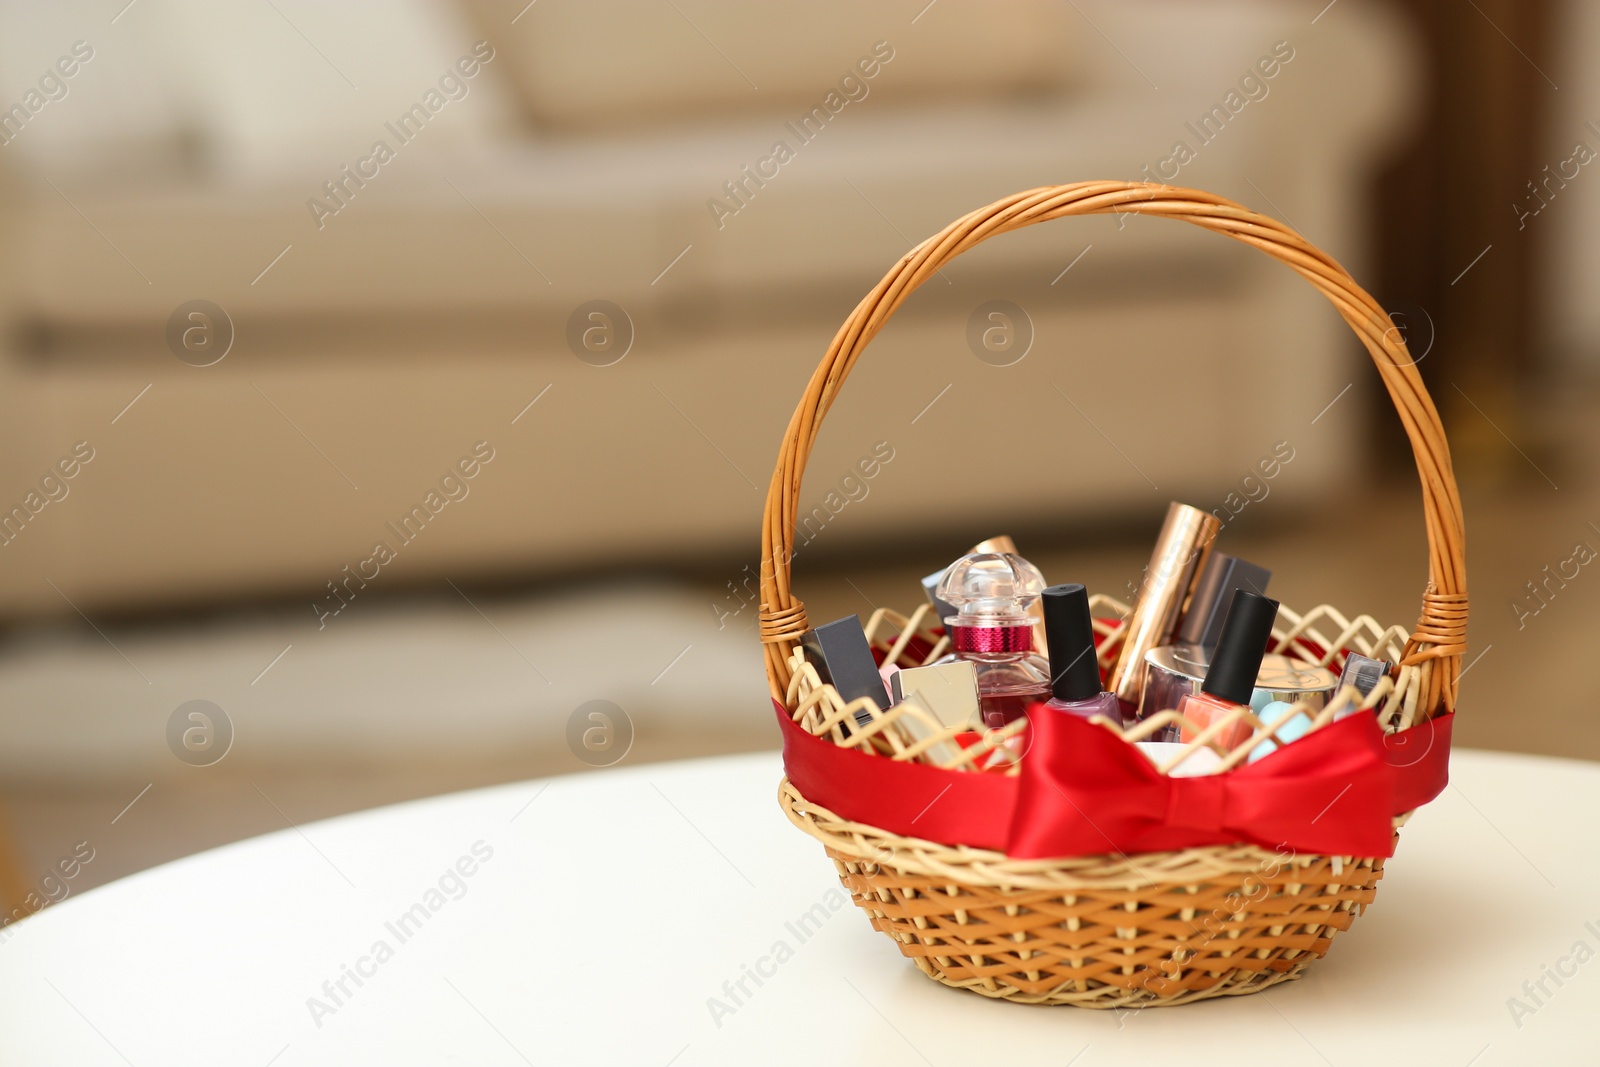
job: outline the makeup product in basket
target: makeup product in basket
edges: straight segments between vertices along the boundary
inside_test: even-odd
[[[938,587],[948,568],[946,568],[921,578],[921,582],[928,602],[934,610],[937,618],[942,626],[946,619],[957,614],[956,608],[939,598],[937,594]]]
[[[953,651],[938,662],[970,661],[976,670],[982,721],[987,728],[998,728],[1024,715],[1029,704],[1049,700],[1049,663],[1033,649],[1033,619],[1028,612],[1046,586],[1042,574],[1031,564],[1015,554],[986,552],[967,555],[950,566],[937,593],[958,610],[949,627]]]
[[[1168,709],[1174,709],[1185,695],[1199,692],[1210,663],[1210,656],[1206,650],[1195,644],[1176,644],[1158,647],[1146,653],[1146,665],[1140,700],[1134,720],[1142,721]]]
[[[1315,711],[1321,709],[1332,699],[1337,687],[1337,678],[1331,670],[1292,656],[1273,653],[1264,656],[1256,677],[1255,690],[1251,699],[1252,707],[1259,710],[1272,700],[1306,705]]]
[[[1202,569],[1221,524],[1214,516],[1195,507],[1172,502],[1148,566],[1132,615],[1124,622],[1125,641],[1106,687],[1121,701],[1124,718],[1130,720],[1140,701],[1144,674],[1145,654],[1151,649],[1169,643],[1196,576]]]
[[[886,688],[893,698],[894,693],[893,684],[893,678],[902,668],[897,664],[885,662],[879,666],[879,674]]]
[[[1101,714],[1119,725],[1122,719],[1120,705],[1114,695],[1104,691],[1096,655],[1091,615],[1087,591],[1083,584],[1066,584],[1047,587],[1041,597],[1044,608],[1045,623],[1053,653],[1049,658],[1051,674],[1051,698],[1045,707],[1086,718]]]
[[[1278,744],[1274,744],[1271,740],[1264,740],[1252,749],[1246,762],[1254,762],[1270,754],[1279,748],[1301,738],[1309,732],[1312,720],[1304,711],[1287,702],[1273,700],[1256,710],[1257,717],[1261,719],[1264,725],[1277,727],[1275,736]]]
[[[1239,558],[1219,552],[1212,552],[1199,573],[1175,635],[1174,643],[1196,644],[1206,649],[1214,649],[1220,636],[1223,621],[1234,592],[1241,588],[1265,596],[1271,575],[1269,570]]]
[[[1255,683],[1276,618],[1279,602],[1242,589],[1235,593],[1228,609],[1220,639],[1198,693],[1184,694],[1175,709],[1193,724],[1181,727],[1180,739],[1187,742],[1212,725],[1249,706],[1255,690]],[[1210,742],[1224,755],[1251,735],[1252,729],[1246,721],[1239,720]]]
[[[1141,721],[1164,710],[1175,709],[1184,695],[1199,692],[1211,664],[1212,654],[1197,644],[1175,644],[1151,650],[1146,656],[1146,675],[1136,719]],[[1262,658],[1250,704],[1257,709],[1274,700],[1304,703],[1318,710],[1331,700],[1336,687],[1336,679],[1332,672],[1308,662],[1278,653],[1267,653]]]
[[[960,660],[913,668],[904,668],[895,674],[891,682],[891,696],[897,704],[913,694],[919,695],[930,713],[944,726],[972,730],[983,729],[979,715],[980,699],[976,668],[971,661]]]
[[[1354,687],[1363,699],[1368,695],[1390,668],[1388,663],[1352,652],[1347,658],[1343,672],[1336,684],[1312,694],[1285,695],[1263,701],[1263,692],[1259,687],[1252,703],[1258,717],[1268,726],[1278,724],[1275,736],[1278,744],[1266,739],[1251,751],[1247,761],[1254,762],[1306,735],[1310,730],[1312,719],[1305,708],[1294,705],[1310,705],[1313,713],[1326,705],[1338,691],[1348,685]],[[1298,666],[1296,675],[1302,683],[1331,681],[1334,675],[1329,671],[1293,660]],[[1343,719],[1357,711],[1356,704],[1337,714],[1336,719]],[[1310,677],[1310,672],[1320,672],[1316,678]]]
[[[995,553],[1015,555],[1021,555],[1011,536],[1002,534],[984,540],[973,546],[968,554],[983,553]]]
[[[1011,536],[1002,534],[980,542],[971,549],[969,553],[982,553],[989,552],[1021,556]],[[1034,636],[1034,648],[1040,655],[1049,658],[1048,642],[1043,632],[1044,618],[1042,604],[1036,601],[1029,607],[1028,612],[1036,625]]]
[[[902,698],[897,696],[895,707],[905,709],[895,720],[895,725],[906,740],[914,745],[925,741],[943,732],[946,725],[940,720],[938,712],[932,709],[921,690],[908,693]],[[961,754],[961,746],[953,740],[945,738],[926,745],[918,755],[924,761],[940,766],[951,766]],[[977,708],[974,698],[974,714]]]
[[[888,694],[878,666],[858,618],[850,615],[807,631],[802,637],[801,644],[805,658],[817,671],[823,682],[832,684],[847,704],[863,697],[869,698],[880,710],[890,707]],[[872,720],[871,714],[863,709],[854,713],[857,725],[868,726]]]
[[[1263,596],[1272,573],[1266,569],[1225,553],[1213,552],[1196,582],[1190,603],[1178,629],[1176,642],[1147,651],[1145,671],[1137,717],[1140,721],[1163,710],[1175,708],[1185,693],[1199,693],[1233,596],[1240,588]],[[1319,709],[1331,694],[1332,673],[1284,654],[1269,653],[1264,656],[1250,704],[1257,709],[1274,700],[1307,702]]]
[[[1335,688],[1335,694],[1347,686],[1355,687],[1362,701],[1369,696],[1381,680],[1389,673],[1391,666],[1389,662],[1372,658],[1356,653],[1349,653]],[[1359,700],[1335,715],[1338,720],[1356,713]]]

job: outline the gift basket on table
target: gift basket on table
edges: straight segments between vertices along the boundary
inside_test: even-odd
[[[1368,905],[1407,817],[1444,788],[1467,614],[1460,501],[1439,416],[1392,321],[1338,264],[1284,224],[1209,193],[1158,185],[1102,180],[1021,192],[963,217],[907,253],[850,314],[809,383],[784,436],[763,519],[760,634],[786,762],[778,800],[791,822],[821,842],[853,900],[922,972],[944,984],[1015,1002],[1107,1008],[1166,1005],[1255,991],[1299,976]],[[864,627],[853,617],[814,626],[791,585],[790,565],[802,474],[822,419],[859,356],[907,296],[951,259],[992,236],[1065,216],[1130,212],[1185,221],[1253,246],[1290,266],[1327,297],[1370,352],[1412,444],[1423,492],[1430,567],[1418,624],[1411,632],[1322,605],[1300,614],[1263,595],[1268,571],[1215,549],[1216,519],[1175,502],[1133,606],[1045,580],[1004,537],[980,545],[925,581],[927,602],[905,614],[879,609]]]

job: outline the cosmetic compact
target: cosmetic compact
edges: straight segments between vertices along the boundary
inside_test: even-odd
[[[891,682],[891,697],[897,705],[914,694],[920,696],[923,706],[941,725],[966,730],[981,730],[980,695],[977,673],[973,663],[964,660],[919,667],[906,668],[897,672]]]
[[[1277,744],[1265,740],[1250,753],[1249,762],[1255,762],[1310,732],[1312,720],[1306,711],[1294,708],[1289,702],[1274,700],[1256,708],[1257,715],[1267,727],[1279,724],[1276,734]],[[1324,703],[1346,687],[1355,688],[1359,699],[1350,703],[1335,715],[1336,721],[1358,713],[1360,701],[1367,698],[1390,669],[1390,663],[1352,652],[1348,654],[1344,668],[1334,688]],[[1320,711],[1323,703],[1316,703],[1316,709]]]
[[[953,740],[943,736],[946,724],[940,721],[940,714],[925,697],[925,690],[914,690],[897,699],[895,707],[907,710],[896,719],[897,727],[909,742],[924,745],[919,754],[923,761],[940,766],[949,766],[957,760],[961,753],[961,746]],[[920,711],[921,715],[908,713],[910,708]],[[974,714],[976,710],[975,692],[974,688]]]
[[[1138,717],[1141,721],[1163,710],[1174,709],[1184,695],[1198,692],[1212,662],[1210,654],[1198,644],[1176,644],[1153,649],[1146,653],[1146,675]],[[1271,701],[1306,704],[1318,710],[1333,696],[1338,680],[1330,670],[1283,654],[1269,653],[1263,657],[1250,703],[1257,711]]]

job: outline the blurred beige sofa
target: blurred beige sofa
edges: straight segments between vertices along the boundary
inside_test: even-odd
[[[1381,10],[1349,0],[1322,12],[1278,3],[710,3],[426,2],[145,0],[115,13],[39,4],[0,12],[0,175],[0,617],[63,621],[16,634],[0,652],[6,797],[31,863],[97,826],[95,881],[260,830],[426,792],[581,768],[572,716],[598,698],[632,716],[631,762],[773,743],[745,592],[710,610],[679,588],[589,581],[623,563],[709,558],[742,590],[777,440],[806,379],[845,314],[908,247],[961,213],[1023,188],[1076,179],[1158,177],[1215,190],[1283,216],[1360,272],[1368,163],[1403,129],[1412,96],[1404,35]],[[827,546],[940,535],[957,544],[1019,525],[1158,516],[1172,496],[1215,507],[1280,439],[1297,454],[1259,510],[1341,490],[1363,427],[1345,387],[1365,380],[1345,327],[1292,274],[1231,243],[1176,225],[1106,217],[1033,228],[965,255],[904,305],[831,411],[802,498],[808,515],[836,489],[850,504],[814,533]],[[179,761],[167,740],[174,710],[199,697],[224,707],[239,738],[225,760],[203,770]],[[967,345],[974,311],[997,298],[1018,304],[1032,325],[1032,350],[1011,367],[982,362]],[[114,625],[111,613],[254,598],[291,605],[258,618],[223,611],[148,631]],[[567,588],[537,601],[467,602],[444,584],[520,575],[558,577]],[[438,589],[450,602],[379,602],[378,589]],[[879,465],[865,495],[842,480],[867,457]],[[627,316],[590,319],[593,300]]]
[[[1403,128],[1411,98],[1405,37],[1381,10],[1351,1],[1323,13],[1280,3],[907,3],[768,5],[520,2],[228,5],[150,0],[109,21],[42,6],[0,15],[5,100],[18,99],[81,39],[94,53],[0,150],[5,195],[0,380],[0,504],[29,512],[0,552],[0,612],[13,616],[201,602],[262,595],[320,600],[481,441],[496,458],[396,563],[408,583],[512,573],[576,575],[598,561],[750,555],[776,441],[802,385],[843,315],[909,245],[961,213],[1018,189],[1066,180],[1154,175],[1223,192],[1290,221],[1359,270],[1368,163]],[[812,466],[816,498],[882,440],[897,460],[831,537],[836,544],[958,525],[956,512],[994,515],[993,526],[1158,509],[1174,495],[1213,505],[1281,438],[1300,456],[1280,500],[1340,489],[1361,424],[1349,410],[1311,421],[1356,375],[1344,326],[1288,272],[1227,242],[1166,223],[1111,218],[1042,227],[975,251],[906,306],[838,404]],[[1015,367],[988,366],[966,348],[967,319],[982,301],[1015,301],[1033,322],[1033,350]],[[175,357],[168,319],[194,299],[219,305],[232,322],[231,350],[212,366]],[[573,348],[575,311],[598,299],[623,309],[621,362]],[[962,441],[1000,428],[1035,462],[1004,463]],[[57,465],[78,447],[94,455],[60,491]],[[178,327],[204,343],[219,323],[184,317]]]

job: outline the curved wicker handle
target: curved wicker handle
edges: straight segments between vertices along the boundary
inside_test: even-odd
[[[1233,237],[1286,263],[1326,296],[1369,350],[1411,441],[1422,485],[1429,549],[1429,575],[1418,626],[1408,642],[1403,663],[1423,667],[1425,710],[1430,715],[1454,710],[1467,615],[1462,511],[1447,444],[1438,414],[1402,339],[1383,309],[1333,260],[1287,226],[1226,199],[1194,190],[1147,183],[1092,181],[1034,189],[1011,196],[962,217],[908,252],[847,317],[810,381],[788,425],[767,496],[763,522],[760,626],[771,693],[782,703],[789,681],[788,658],[808,625],[803,605],[790,588],[790,568],[801,478],[822,419],[862,351],[911,292],[954,257],[995,235],[1064,216],[1126,212],[1175,218]]]

